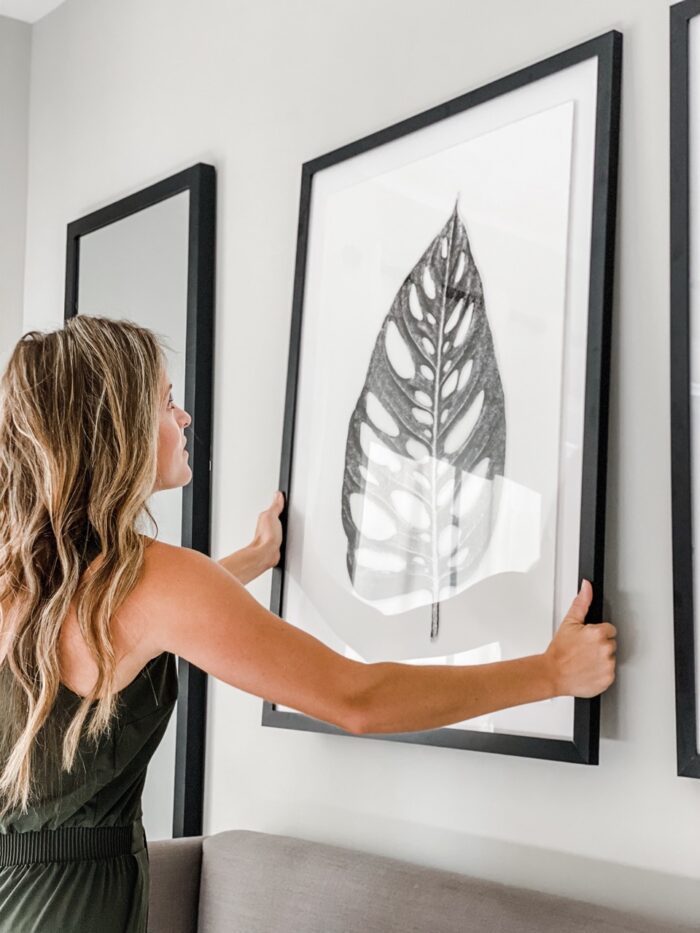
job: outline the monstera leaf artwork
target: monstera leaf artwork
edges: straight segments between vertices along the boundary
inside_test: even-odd
[[[481,279],[470,249],[467,233],[456,204],[451,216],[401,285],[376,339],[365,381],[349,423],[342,494],[342,519],[347,541],[347,568],[355,593],[388,615],[421,605],[431,605],[431,640],[439,635],[439,604],[467,587],[489,545],[498,508],[499,488],[504,473],[506,438],[504,395],[485,306]]]

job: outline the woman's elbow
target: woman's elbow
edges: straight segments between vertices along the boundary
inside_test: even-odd
[[[364,735],[372,731],[369,717],[365,711],[359,708],[353,707],[343,713],[341,728],[350,734],[355,735]]]
[[[376,702],[372,699],[375,695],[375,675],[376,665],[361,663],[362,671],[356,671],[350,679],[350,684],[348,689],[344,691],[339,712],[339,726],[345,731],[354,735],[364,735],[377,731]]]
[[[298,711],[305,715],[350,734],[363,735],[370,731],[372,726],[370,719],[372,691],[367,669],[372,665],[335,655],[330,663],[317,673],[311,670],[311,676],[306,676],[303,683],[293,684],[299,689],[280,691],[273,701]]]

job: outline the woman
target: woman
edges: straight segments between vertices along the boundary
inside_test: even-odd
[[[147,918],[148,864],[141,818],[141,796],[147,765],[164,731],[178,691],[174,655],[179,655],[231,685],[359,734],[431,729],[500,709],[560,695],[596,696],[614,680],[615,628],[607,623],[583,626],[592,593],[586,581],[552,642],[540,656],[469,667],[414,666],[395,663],[362,664],[347,659],[263,608],[243,585],[280,560],[282,493],[259,518],[253,544],[218,562],[192,550],[163,544],[137,530],[153,491],[183,486],[191,479],[183,431],[191,419],[172,399],[163,348],[153,333],[133,323],[80,314],[53,333],[27,332],[13,350],[0,389],[0,932],[15,933],[145,931]]]

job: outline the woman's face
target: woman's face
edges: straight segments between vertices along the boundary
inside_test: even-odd
[[[192,479],[192,472],[188,462],[189,452],[184,449],[185,439],[183,429],[191,423],[191,416],[173,401],[170,380],[166,372],[161,376],[160,418],[157,463],[157,476],[154,491],[182,487]]]

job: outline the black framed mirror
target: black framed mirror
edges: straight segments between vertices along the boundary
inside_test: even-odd
[[[79,312],[135,320],[166,338],[169,369],[174,395],[193,418],[187,432],[192,480],[182,489],[160,491],[149,504],[158,524],[158,539],[210,554],[210,504],[216,212],[216,174],[213,165],[199,163],[68,223],[64,316],[66,320]],[[175,715],[150,765],[143,796],[143,818],[149,840],[202,834],[207,674],[180,658],[178,662],[179,692]]]

